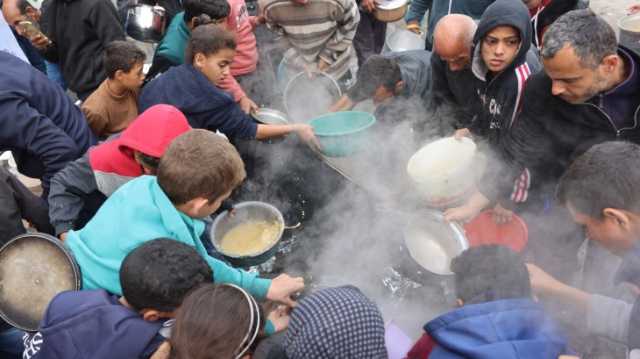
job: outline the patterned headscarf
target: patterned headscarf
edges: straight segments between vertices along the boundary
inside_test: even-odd
[[[385,333],[384,322],[380,312],[374,303],[361,293],[359,289],[352,286],[339,287],[326,289],[316,292],[301,300],[292,313],[284,344],[285,351],[288,359],[387,359],[387,354],[384,338]]]

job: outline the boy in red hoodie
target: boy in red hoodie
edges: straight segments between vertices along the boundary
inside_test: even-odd
[[[49,198],[49,215],[56,234],[63,240],[67,230],[81,228],[92,217],[108,196],[128,181],[142,175],[154,174],[160,159],[173,139],[191,129],[184,115],[175,107],[168,105],[157,105],[150,108],[133,121],[120,137],[91,148],[84,156],[69,164],[55,175],[51,181],[51,188]]]

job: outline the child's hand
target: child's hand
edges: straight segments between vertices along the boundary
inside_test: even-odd
[[[281,274],[272,280],[272,282],[268,290],[266,298],[286,305],[290,307],[295,307],[296,303],[292,298],[293,295],[303,290],[304,288],[304,279],[301,277],[292,277],[286,274]]]
[[[151,359],[169,359],[171,350],[171,347],[168,341],[164,341],[158,348],[150,358]]]
[[[499,204],[498,204],[494,207],[492,215],[494,221],[498,224],[505,224],[511,221],[513,215],[513,211],[506,209]]]
[[[545,295],[551,295],[557,292],[561,288],[566,285],[547,273],[542,269],[535,264],[527,263],[526,265],[528,270],[532,289],[536,294]]]
[[[248,96],[244,96],[246,97],[242,97],[239,101],[239,105],[243,111],[244,112],[248,114],[249,114],[259,109],[259,108],[256,103],[251,100]]]
[[[270,320],[274,327],[276,332],[280,332],[284,330],[288,327],[290,319],[289,312],[289,308],[285,306],[280,305],[268,314],[267,319]]]
[[[640,4],[636,4],[638,5],[633,5],[628,8],[627,11],[629,15],[634,14],[640,12]]]
[[[471,133],[470,133],[469,129],[465,128],[455,130],[454,137],[456,140],[460,140],[464,137],[471,137]]]
[[[362,8],[368,12],[373,13],[376,9],[376,4],[374,0],[362,0],[361,5]]]
[[[294,130],[301,139],[316,149],[320,149],[320,144],[314,132],[313,127],[307,124],[296,124]]]

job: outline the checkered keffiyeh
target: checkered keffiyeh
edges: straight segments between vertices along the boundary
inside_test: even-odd
[[[352,286],[325,289],[312,294],[300,301],[292,313],[284,344],[285,351],[288,359],[387,359],[384,337],[385,333],[384,324],[381,314],[375,304],[362,294],[359,289]]]

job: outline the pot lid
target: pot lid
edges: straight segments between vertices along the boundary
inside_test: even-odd
[[[79,290],[81,278],[78,268],[71,256],[57,238],[42,233],[32,233],[16,237],[0,248],[0,317],[13,326],[26,331],[37,331],[45,311],[52,298],[62,291]]]

